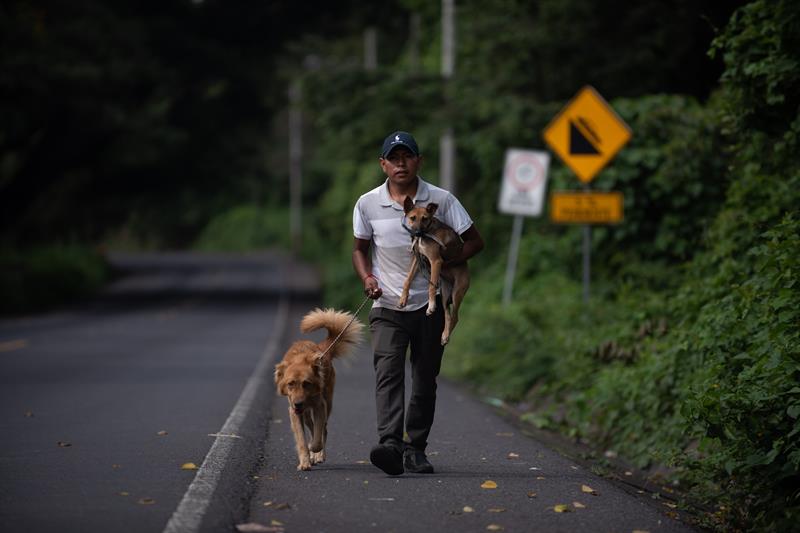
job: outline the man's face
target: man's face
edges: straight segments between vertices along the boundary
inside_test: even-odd
[[[418,170],[422,159],[404,146],[399,146],[394,149],[384,158],[380,158],[380,164],[383,171],[394,185],[406,185],[412,182],[416,179]]]

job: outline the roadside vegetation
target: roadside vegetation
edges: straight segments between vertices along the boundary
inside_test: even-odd
[[[111,272],[103,256],[98,250],[78,245],[44,245],[23,250],[0,250],[0,314],[25,313],[39,311],[87,297],[101,288],[110,278]]]
[[[114,34],[84,32],[66,16],[51,20],[19,1],[7,34],[29,47],[13,61],[4,55],[0,79],[19,99],[0,104],[15,119],[0,128],[0,201],[6,250],[51,240],[113,243],[152,248],[181,246],[233,250],[293,246],[288,231],[285,93],[290,81],[301,84],[304,130],[302,254],[325,268],[326,304],[353,310],[362,299],[350,265],[352,208],[358,196],[382,182],[377,160],[380,141],[392,129],[412,130],[424,152],[423,177],[438,182],[439,137],[446,124],[454,129],[457,146],[457,194],[477,222],[488,248],[471,262],[472,284],[445,359],[444,374],[520,408],[526,421],[626,459],[681,494],[686,509],[703,503],[702,523],[719,530],[785,531],[800,521],[800,162],[800,5],[787,0],[722,2],[645,0],[623,10],[616,2],[583,0],[458,1],[458,52],[455,77],[445,82],[440,75],[440,3],[408,0],[363,10],[337,4],[315,14],[302,35],[285,22],[307,16],[299,8],[258,8],[243,22],[219,2],[168,4],[142,15],[122,0],[114,10],[89,1],[82,17],[119,28]],[[592,292],[589,306],[581,302],[581,230],[526,218],[512,303],[504,308],[501,295],[512,220],[496,209],[505,149],[510,147],[544,149],[541,132],[562,106],[584,84],[592,84],[633,129],[633,139],[592,183],[593,189],[622,191],[625,199],[625,222],[592,230]],[[132,59],[129,72],[112,69],[113,54],[89,58],[98,69],[62,67],[83,54],[75,34]],[[44,128],[39,107],[49,83],[63,88],[54,106],[67,110],[61,128]],[[3,254],[3,293],[23,287],[26,295],[46,284],[20,281],[6,264],[39,264],[12,251]],[[580,184],[567,168],[553,160],[549,190],[577,189]],[[378,67],[363,68],[364,27],[378,28]],[[177,34],[170,54],[155,54],[150,47]],[[58,44],[62,63],[49,63],[45,48]],[[95,268],[74,259],[89,280]],[[117,73],[101,83],[92,73]],[[44,72],[41,80],[22,76],[24,72]],[[92,113],[99,98],[106,113]],[[143,97],[140,85],[156,87]],[[65,126],[79,122],[81,134]]]

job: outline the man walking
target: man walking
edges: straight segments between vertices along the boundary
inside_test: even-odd
[[[379,443],[370,452],[370,461],[387,474],[398,475],[406,471],[416,473],[433,473],[433,467],[427,459],[425,451],[434,416],[436,397],[436,379],[439,373],[444,349],[440,341],[444,323],[443,306],[439,295],[436,310],[431,316],[426,316],[428,280],[418,271],[410,289],[407,305],[401,309],[397,305],[411,262],[411,238],[401,222],[404,216],[403,202],[408,195],[416,205],[438,204],[437,217],[456,231],[465,243],[461,255],[450,263],[465,262],[483,249],[484,243],[467,212],[453,194],[422,180],[418,175],[422,157],[415,139],[408,132],[398,131],[391,134],[384,140],[379,161],[382,170],[387,177],[383,184],[361,196],[356,204],[353,217],[354,234],[353,267],[364,285],[365,294],[375,300],[369,316],[376,378],[376,400]],[[404,399],[404,378],[406,353],[409,347],[412,378],[412,392],[407,410]],[[403,441],[404,429],[409,440]]]

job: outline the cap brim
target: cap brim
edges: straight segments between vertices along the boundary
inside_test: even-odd
[[[390,146],[387,150],[382,153],[381,157],[384,158],[390,154],[393,150],[401,146],[405,147],[412,152],[415,156],[419,155],[417,151],[411,146],[402,141],[398,141]]]

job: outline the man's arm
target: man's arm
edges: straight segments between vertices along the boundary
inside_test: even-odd
[[[364,285],[364,294],[373,299],[377,299],[382,295],[382,291],[379,286],[378,281],[371,273],[371,260],[369,254],[369,250],[371,241],[357,238],[354,238],[354,243],[352,257],[353,266],[356,273],[362,281]]]
[[[484,248],[484,242],[479,232],[473,223],[467,230],[460,234],[463,242],[463,246],[461,254],[457,257],[445,263],[448,265],[456,264],[464,262],[476,255]]]

